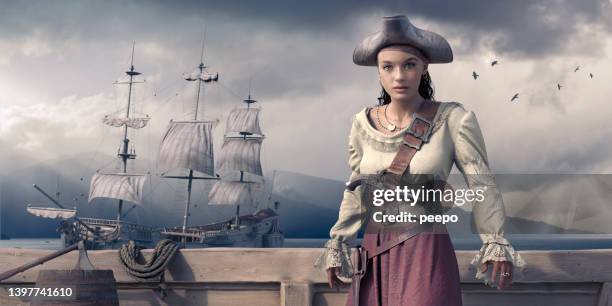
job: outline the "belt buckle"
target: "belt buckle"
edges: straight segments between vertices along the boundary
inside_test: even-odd
[[[409,127],[406,131],[406,133],[412,135],[417,138],[421,139],[424,142],[428,142],[431,132],[433,128],[433,123],[425,118],[421,116],[416,113],[413,113],[411,122]],[[405,142],[404,143],[409,146],[414,147],[413,145]]]

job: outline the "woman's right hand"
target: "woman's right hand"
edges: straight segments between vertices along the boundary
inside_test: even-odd
[[[337,277],[337,274],[340,273],[340,267],[332,267],[328,269],[327,268],[328,283],[331,289],[335,287],[339,288],[345,285],[347,283],[345,283]]]

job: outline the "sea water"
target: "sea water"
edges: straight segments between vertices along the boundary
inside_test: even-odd
[[[11,248],[34,249],[58,250],[62,248],[62,241],[58,238],[15,238],[17,239],[0,240],[0,248]]]
[[[515,249],[520,250],[568,250],[591,249],[612,249],[612,235],[608,234],[597,235],[593,234],[575,234],[571,235],[563,234],[551,234],[547,235],[507,235],[506,237],[512,244]],[[62,245],[61,240],[57,238],[16,238],[18,239],[0,240],[0,248],[12,248],[35,249],[57,250],[61,249]],[[328,239],[312,238],[284,238],[284,248],[321,248]],[[482,243],[478,236],[475,235],[466,237],[451,237],[455,250],[476,250],[480,248]],[[354,246],[361,243],[361,239],[356,239],[352,245]]]

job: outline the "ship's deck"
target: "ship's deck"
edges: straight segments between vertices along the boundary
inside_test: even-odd
[[[322,249],[304,248],[211,248],[180,250],[170,264],[166,276],[168,295],[163,301],[153,289],[157,284],[136,282],[121,269],[116,250],[89,251],[89,257],[96,268],[114,270],[121,305],[279,305],[288,306],[311,305],[344,305],[348,288],[343,288],[338,292],[329,288],[326,283],[326,275],[311,265]],[[528,265],[521,275],[516,275],[514,284],[509,290],[499,291],[485,286],[473,278],[474,271],[469,262],[476,251],[456,251],[461,275],[464,305],[522,305],[581,305],[612,306],[612,249],[591,250],[539,251],[520,251]],[[76,252],[72,252],[0,283],[0,305],[27,305],[28,299],[9,297],[8,288],[33,287],[40,269],[71,269],[76,263]],[[25,249],[8,248],[0,250],[0,271],[5,271],[45,255],[52,251]]]

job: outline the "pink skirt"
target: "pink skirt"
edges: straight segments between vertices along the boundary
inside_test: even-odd
[[[383,253],[369,261],[366,272],[361,282],[360,295],[360,306],[462,306],[462,301],[458,266],[453,245],[448,234],[444,233],[423,232]],[[363,239],[362,246],[371,252],[384,241],[393,239],[400,233],[394,232],[386,232],[378,234],[365,234]],[[347,306],[353,306],[353,295],[354,288],[352,284],[348,294]]]

